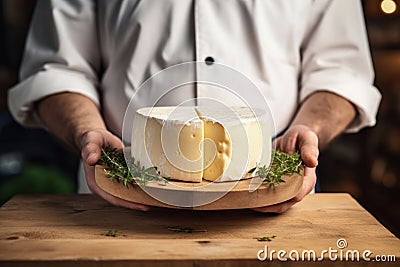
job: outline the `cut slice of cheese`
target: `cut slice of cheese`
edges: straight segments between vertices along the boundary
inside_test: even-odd
[[[203,107],[159,107],[139,109],[136,113],[132,137],[132,156],[145,167],[156,166],[163,176],[178,180],[194,182],[201,182],[202,178],[212,181],[226,181],[239,180],[246,176],[249,170],[255,167],[260,163],[269,165],[271,150],[271,136],[263,136],[262,127],[268,127],[268,122],[264,113],[259,110],[255,112],[247,108],[229,108]]]
[[[204,170],[203,177],[204,179],[214,181],[221,177],[229,165],[231,157],[231,140],[228,133],[225,129],[220,123],[209,120],[203,119],[204,125],[204,136],[205,140],[204,145]]]
[[[263,149],[268,149],[268,136],[264,140],[261,127],[266,125],[266,118],[261,110],[253,111],[245,107],[218,108],[214,107],[197,107],[196,109],[205,126],[205,130],[204,137],[212,140],[215,145],[215,153],[212,148],[205,143],[204,148],[204,159],[214,158],[213,162],[204,170],[203,178],[212,181],[226,181],[239,180],[246,176],[248,172],[262,162],[269,165],[263,159]]]

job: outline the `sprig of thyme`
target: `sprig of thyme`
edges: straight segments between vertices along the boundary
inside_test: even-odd
[[[102,150],[101,157],[99,163],[105,166],[105,172],[107,177],[113,180],[116,180],[122,183],[126,187],[135,181],[145,186],[148,182],[168,183],[168,179],[161,176],[155,167],[143,168],[139,162],[134,159],[129,163],[130,165],[131,171],[129,170],[122,152],[111,148],[107,147]],[[267,165],[261,166],[257,166],[249,171],[248,173],[254,173],[261,178],[263,182],[268,183],[269,187],[273,188],[277,185],[285,182],[282,178],[283,175],[300,174],[303,168],[302,161],[299,153],[287,154],[276,149],[273,153],[273,161],[269,170]]]
[[[175,226],[172,226],[168,227],[168,230],[175,232],[189,233],[200,232],[207,232],[207,230],[205,229],[196,229],[185,227]]]
[[[269,242],[277,236],[274,235],[272,236],[256,237],[253,238],[260,242]]]
[[[117,230],[108,230],[105,234],[104,232],[104,236],[118,237],[117,236],[119,235],[119,231]]]
[[[139,162],[133,159],[129,164],[131,169],[130,171],[127,165],[123,153],[119,150],[108,147],[102,149],[102,151],[99,163],[105,166],[105,170],[106,176],[114,181],[116,180],[122,183],[125,187],[129,187],[129,185],[135,181],[141,184],[141,185],[145,185],[149,182],[160,182],[165,184],[169,181],[160,175],[157,171],[156,167],[152,167],[146,168],[142,167]]]
[[[264,181],[262,182],[268,183],[269,187],[273,188],[277,185],[286,182],[282,178],[283,175],[292,174],[300,174],[303,168],[301,157],[299,153],[288,154],[278,150],[274,150],[273,153],[273,161],[269,170],[268,171],[268,166],[264,165],[265,166],[258,166],[248,172],[251,173],[255,173]]]

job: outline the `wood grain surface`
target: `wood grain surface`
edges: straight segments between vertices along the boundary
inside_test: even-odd
[[[344,238],[348,245],[344,250],[372,250],[371,258],[377,255],[394,255],[397,262],[382,263],[372,260],[368,262],[361,260],[357,263],[350,261],[330,261],[326,253],[321,261],[312,262],[306,261],[295,262],[288,259],[285,265],[341,266],[345,265],[380,266],[398,266],[400,258],[400,241],[367,212],[349,194],[317,194],[308,196],[285,213],[280,215],[263,214],[250,210],[199,211],[191,210],[180,210],[154,207],[148,213],[116,207],[93,195],[58,195],[16,196],[0,208],[0,266],[195,266],[281,266],[281,262],[274,253],[272,260],[258,261],[257,252],[267,246],[269,250],[284,250],[288,253],[292,250],[315,250],[318,256],[324,250],[331,248],[338,250],[336,242],[340,238]],[[182,228],[190,228],[202,231],[190,233],[174,232],[169,229],[175,226]],[[270,242],[259,242],[254,237],[277,236]],[[109,230],[118,230],[119,234],[116,238],[103,235]]]
[[[246,179],[236,182],[231,182],[211,183],[207,181],[200,183],[194,183],[175,181],[171,181],[166,184],[150,183],[145,187],[141,187],[136,184],[125,187],[120,183],[112,180],[106,177],[103,166],[97,165],[95,171],[95,180],[99,187],[105,191],[117,197],[133,202],[160,207],[179,208],[198,210],[215,210],[238,209],[252,208],[266,206],[276,204],[290,199],[297,195],[301,188],[303,183],[303,176],[297,174],[287,175],[283,176],[284,183],[280,183],[271,189],[266,183],[262,183],[256,190],[250,190],[252,179]]]

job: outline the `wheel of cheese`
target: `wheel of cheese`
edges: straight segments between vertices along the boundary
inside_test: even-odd
[[[174,180],[200,183],[204,180],[220,182],[240,180],[252,176],[248,172],[258,166],[269,166],[271,159],[271,124],[265,112],[244,107],[216,107],[200,106],[196,107],[181,106],[177,107],[149,107],[136,110],[133,126],[131,145],[131,157],[145,168],[155,166],[162,176]]]

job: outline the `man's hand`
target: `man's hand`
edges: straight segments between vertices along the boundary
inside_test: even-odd
[[[71,93],[66,92],[49,96],[36,103],[36,107],[39,115],[44,125],[58,138],[68,146],[76,151],[81,153],[87,182],[89,187],[92,192],[97,194],[106,200],[115,205],[138,210],[149,210],[148,206],[143,205],[126,201],[111,195],[99,188],[95,182],[95,165],[99,159],[101,154],[101,148],[107,146],[122,149],[122,141],[107,130],[97,106],[92,100],[81,94]]]
[[[290,154],[298,150],[305,165],[304,174],[304,179],[302,187],[299,193],[293,198],[285,202],[269,206],[253,209],[262,212],[283,213],[296,203],[300,201],[313,190],[316,180],[315,168],[318,163],[318,157],[319,153],[318,146],[318,138],[315,132],[305,126],[297,125],[288,129],[287,132],[276,140],[276,149],[277,149]]]
[[[95,182],[95,165],[100,158],[101,154],[101,149],[108,146],[113,148],[122,149],[122,141],[117,137],[108,131],[104,129],[97,129],[83,133],[80,142],[81,154],[83,162],[87,182],[90,190],[101,197],[114,205],[128,208],[138,210],[145,211],[149,210],[149,207],[141,204],[131,202],[115,197],[101,189]]]
[[[288,153],[299,151],[302,159],[305,165],[303,186],[297,196],[285,202],[265,207],[258,208],[254,209],[261,212],[283,213],[296,203],[302,200],[305,196],[311,192],[315,185],[316,181],[315,167],[318,165],[319,148],[323,147],[344,130],[353,121],[356,116],[356,109],[349,101],[333,93],[322,91],[318,91],[307,98],[301,106],[289,128],[284,134],[276,140],[276,148]]]

